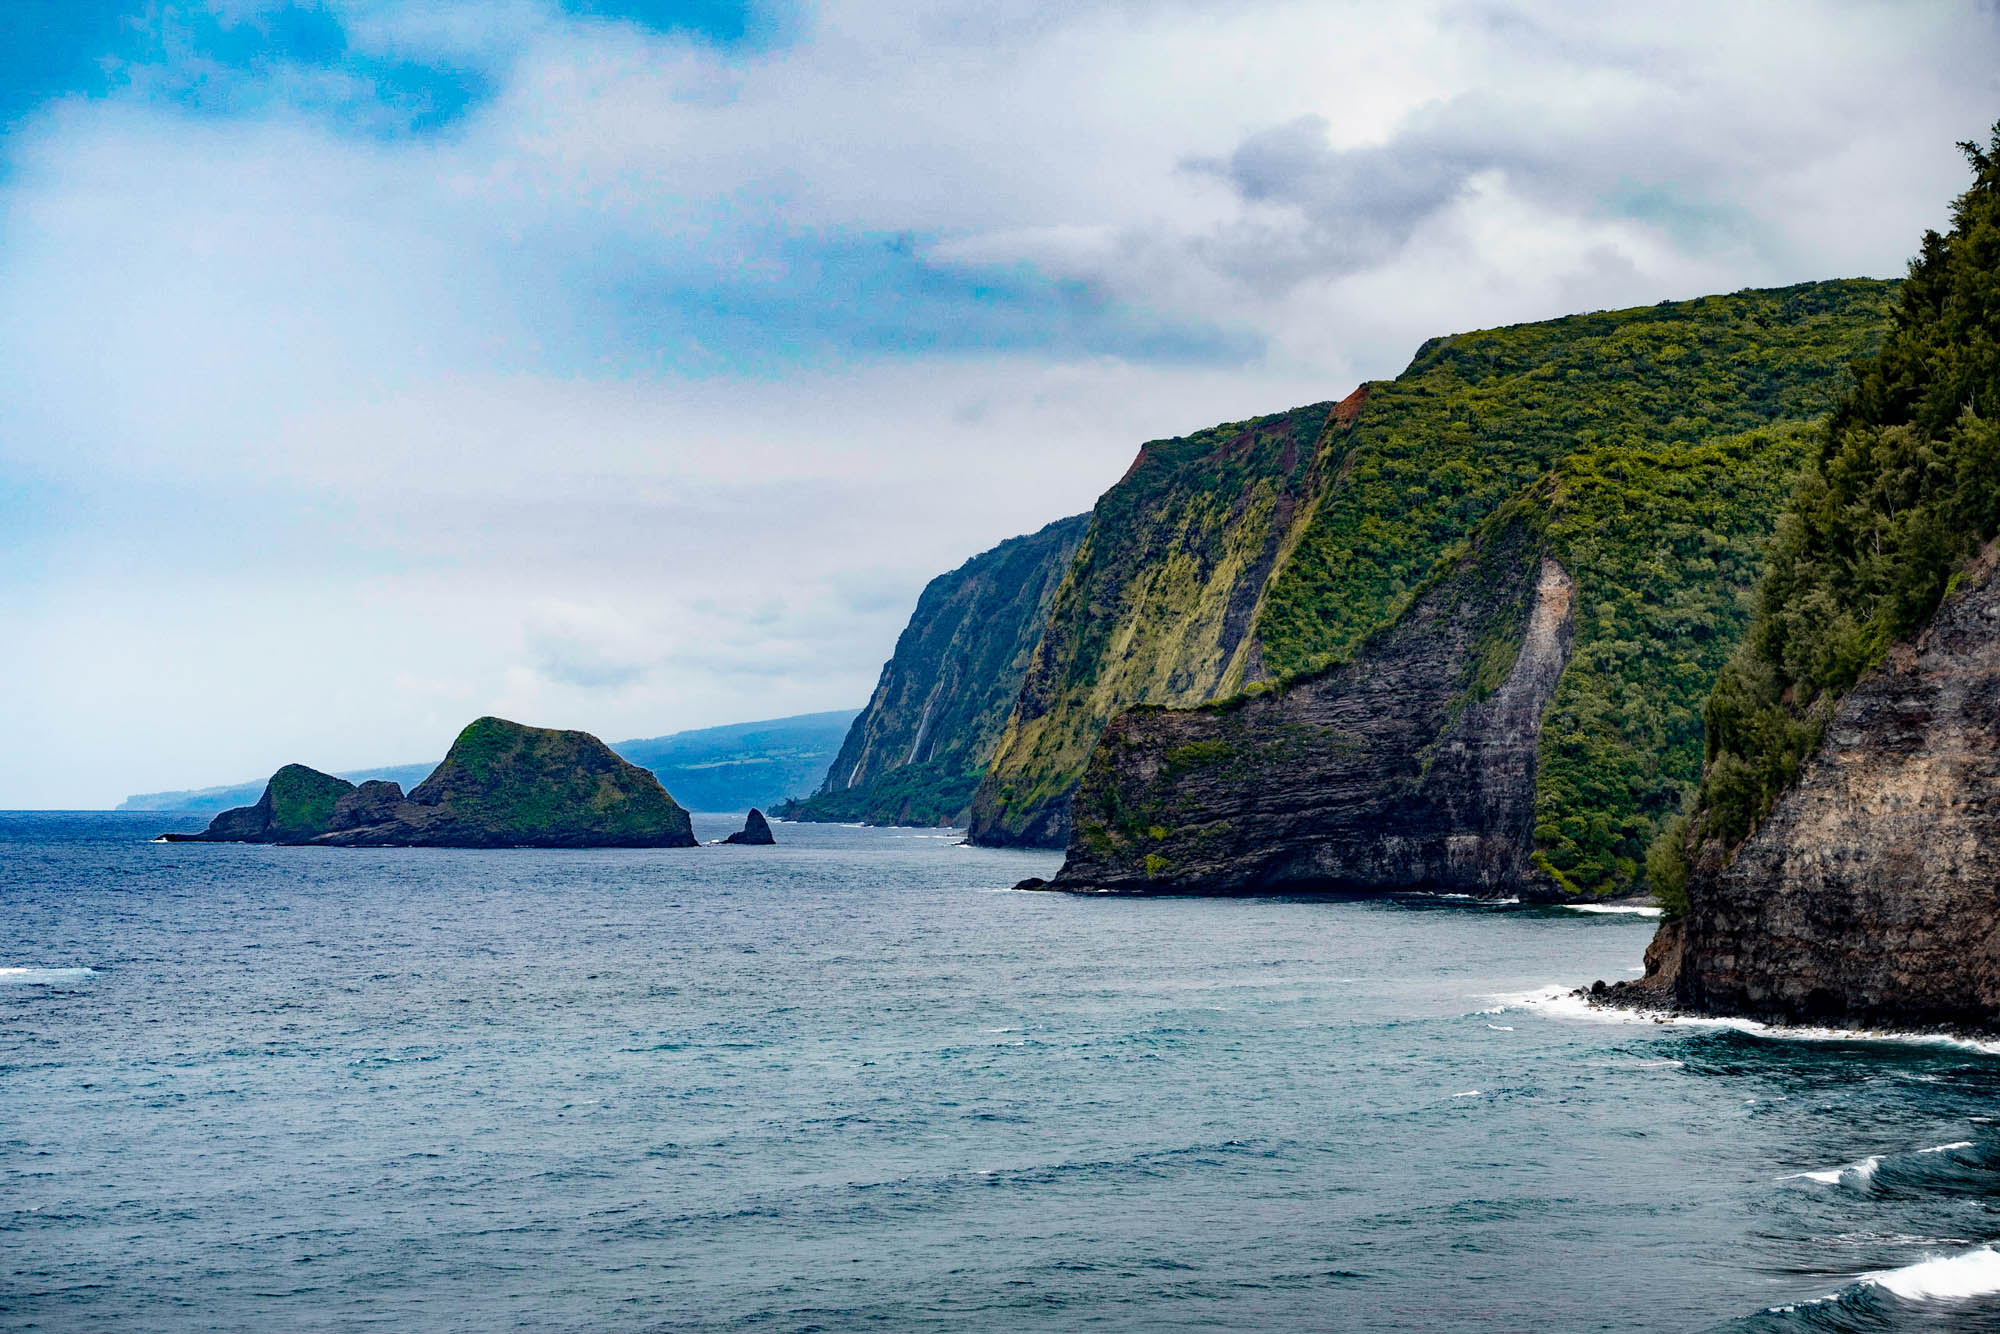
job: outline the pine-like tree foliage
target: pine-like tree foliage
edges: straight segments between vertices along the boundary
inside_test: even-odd
[[[1719,676],[1705,708],[1706,762],[1693,836],[1732,848],[1750,833],[1796,776],[1841,696],[1898,640],[1922,628],[1972,554],[2000,526],[2000,124],[1987,148],[1962,143],[1974,172],[1974,184],[1954,202],[1950,232],[1928,233],[1900,291],[1892,328],[1877,355],[1855,365],[1855,382],[1827,422],[1815,462],[1804,473],[1771,543],[1749,633]]]

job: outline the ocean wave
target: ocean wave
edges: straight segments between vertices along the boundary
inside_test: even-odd
[[[1864,1275],[1861,1282],[1881,1288],[1910,1301],[1960,1301],[1975,1297],[2000,1293],[2000,1251],[1989,1244],[1954,1256],[1930,1258],[1896,1269]]]
[[[45,984],[81,981],[96,976],[96,970],[88,967],[38,967],[16,966],[12,967],[0,967],[0,984]]]
[[[1912,1327],[1992,1330],[1995,1326],[1992,1298],[2000,1295],[2000,1250],[1990,1243],[1957,1254],[1929,1256],[1898,1268],[1868,1272],[1838,1291],[1817,1299],[1773,1307],[1727,1327],[1742,1334],[1799,1330],[1872,1332]]]
[[[2000,1198],[2000,1143],[1962,1140],[1916,1150],[1878,1153],[1848,1165],[1794,1174],[1781,1180],[1805,1180],[1879,1197],[1929,1198],[1941,1196]]]
[[[1590,914],[1613,915],[1633,915],[1649,917],[1660,917],[1664,909],[1654,906],[1619,904],[1565,904],[1561,906],[1569,911]]]
[[[1493,994],[1501,1010],[1529,1010],[1564,1018],[1612,1025],[1644,1025],[1689,1029],[1729,1030],[1757,1037],[1783,1041],[1870,1042],[1947,1047],[1989,1055],[2000,1055],[2000,1040],[1978,1039],[1943,1033],[1778,1024],[1743,1017],[1694,1015],[1673,1011],[1622,1008],[1597,1004],[1571,986],[1552,985],[1525,992]]]
[[[1783,1179],[1797,1179],[1810,1180],[1826,1184],[1840,1184],[1846,1180],[1864,1186],[1873,1179],[1881,1164],[1881,1156],[1874,1155],[1855,1163],[1829,1169],[1798,1173]]]

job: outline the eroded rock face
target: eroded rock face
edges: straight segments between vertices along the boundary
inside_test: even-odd
[[[1725,868],[1712,848],[1690,881],[1684,952],[1674,990],[1681,1006],[1696,1010],[1838,1024],[1942,1025],[2000,1030],[2000,589],[1990,548],[1962,591],[1946,601],[1914,645],[1901,645],[1840,704],[1802,775]]]
[[[953,822],[964,813],[999,743],[1017,693],[1039,641],[1046,613],[1084,537],[1091,516],[1078,515],[1004,542],[927,584],[866,709],[857,717],[817,793],[779,809],[790,820],[935,825]]]
[[[1255,892],[1291,887],[1366,890],[1430,887],[1477,893],[1514,892],[1541,879],[1532,869],[1536,760],[1542,714],[1568,659],[1573,584],[1566,570],[1544,555],[1529,524],[1503,525],[1345,667],[1225,706],[1188,710],[1138,709],[1122,716],[1105,731],[1078,796],[1068,859],[1050,888],[1149,892]]]

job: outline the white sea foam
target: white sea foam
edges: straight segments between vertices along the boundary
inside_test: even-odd
[[[1949,1301],[2000,1293],[2000,1252],[1989,1245],[1953,1256],[1931,1258],[1897,1269],[1865,1275],[1862,1281],[1880,1287],[1910,1301]]]
[[[1798,1173],[1783,1179],[1804,1179],[1831,1185],[1837,1185],[1851,1173],[1857,1184],[1865,1184],[1872,1179],[1881,1162],[1880,1155],[1875,1155],[1856,1163],[1823,1170]]]
[[[1480,1097],[1483,1091],[1475,1089],[1456,1093],[1451,1096],[1454,1098]]]
[[[1492,1030],[1511,1032],[1516,1030],[1511,1026],[1507,1026],[1488,1023],[1487,1027]]]
[[[1662,915],[1663,910],[1656,906],[1621,904],[1561,904],[1570,911],[1589,914],[1624,915],[1633,915],[1649,917],[1658,917]]]
[[[41,984],[79,981],[96,975],[96,970],[86,967],[0,967],[0,984]]]
[[[1793,1174],[1782,1180],[1804,1179],[1831,1185],[1838,1184],[1850,1176],[1859,1184],[1865,1185],[1875,1174],[1882,1160],[1880,1155],[1873,1155],[1859,1162],[1834,1168]],[[1971,1147],[1975,1141],[1964,1140],[1917,1150],[1917,1154],[1935,1154]]]
[[[1948,1034],[1773,1024],[1749,1018],[1706,1016],[1598,1005],[1568,986],[1549,986],[1526,992],[1493,995],[1501,1009],[1526,1009],[1562,1018],[1609,1024],[1733,1030],[1748,1035],[1779,1040],[1850,1042],[1882,1042],[1912,1045],[1938,1045],[2000,1056],[2000,1041],[1968,1038]]]

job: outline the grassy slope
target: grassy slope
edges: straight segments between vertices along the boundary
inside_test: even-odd
[[[339,797],[354,790],[354,785],[339,778],[294,763],[278,770],[269,781],[266,792],[269,802],[269,828],[272,836],[303,839],[325,830]]]
[[[1891,284],[1851,279],[1702,298],[1453,336],[1427,344],[1397,380],[1370,385],[1368,401],[1344,448],[1337,485],[1330,487],[1265,600],[1257,629],[1266,663],[1277,678],[1308,671],[1345,656],[1359,639],[1391,616],[1445,548],[1565,456],[1585,449],[1691,443],[1821,414],[1831,406],[1847,364],[1868,349],[1885,316]]]
[[[1776,514],[1808,453],[1813,428],[1795,423],[1694,444],[1600,448],[1572,456],[1558,465],[1548,527],[1548,549],[1577,580],[1572,657],[1546,714],[1539,750],[1536,839],[1543,869],[1569,889],[1599,892],[1632,888],[1657,829],[1680,809],[1698,779],[1702,755],[1701,701],[1749,620],[1749,597]]]

